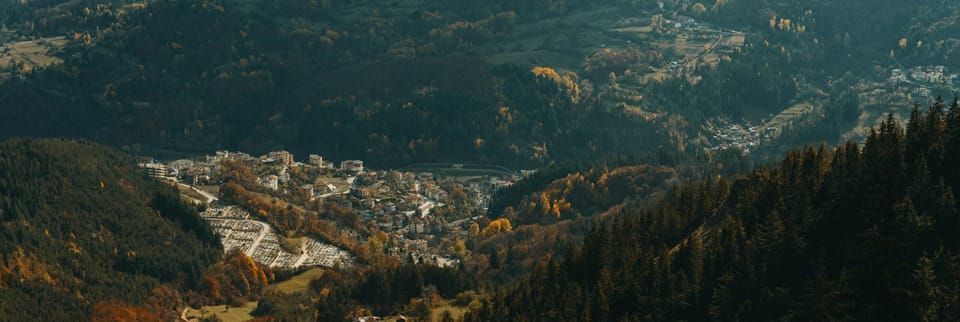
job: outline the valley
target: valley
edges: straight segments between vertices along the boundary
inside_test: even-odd
[[[440,321],[835,321],[839,320],[954,321],[960,317],[960,217],[956,205],[960,184],[960,2],[936,0],[715,0],[395,0],[83,0],[32,0],[0,2],[0,321]]]

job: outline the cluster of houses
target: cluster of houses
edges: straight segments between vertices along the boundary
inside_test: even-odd
[[[256,183],[284,196],[296,193],[311,200],[322,199],[355,212],[361,224],[395,235],[403,242],[390,252],[401,259],[415,258],[419,262],[443,266],[453,265],[455,261],[427,248],[427,240],[441,236],[466,234],[469,226],[468,218],[479,210],[485,210],[493,194],[499,189],[512,185],[518,177],[485,175],[465,177],[440,176],[427,172],[414,172],[394,170],[374,171],[365,168],[362,160],[344,160],[335,168],[334,163],[316,154],[309,155],[307,164],[297,162],[289,151],[274,151],[258,157],[241,152],[218,151],[214,154],[191,160],[184,159],[161,163],[149,158],[141,158],[139,165],[147,174],[171,181],[194,185],[220,183],[218,176],[224,161],[240,162],[250,167],[256,177]],[[252,238],[237,238],[241,246]],[[305,168],[319,169],[324,171],[298,171]],[[448,206],[456,211],[437,211]],[[273,247],[263,247],[262,251],[273,251]],[[285,262],[283,256],[277,256],[277,262]],[[247,235],[255,234],[252,230]]]
[[[736,149],[741,150],[744,154],[748,154],[760,144],[761,140],[767,140],[772,139],[775,134],[776,128],[772,127],[762,128],[755,126],[735,124],[729,124],[718,120],[716,125],[708,121],[705,127],[713,136],[713,143],[711,149],[716,150]]]
[[[284,168],[294,166],[312,166],[317,168],[335,170],[334,163],[316,154],[310,154],[308,158],[309,163],[305,164],[295,161],[293,153],[282,151],[273,151],[258,157],[242,152],[218,151],[214,154],[195,159],[181,159],[165,163],[156,162],[152,157],[138,157],[138,166],[151,176],[192,185],[214,182],[223,161],[236,161],[252,167],[259,166]],[[290,178],[281,170],[281,175],[272,175],[258,178],[259,183],[274,190],[278,189],[280,183]],[[346,160],[341,162],[340,166],[343,171],[351,173],[358,173],[363,172],[363,161],[357,160]]]
[[[909,87],[910,93],[915,96],[922,97],[927,97],[931,96],[933,87],[956,87],[960,86],[960,79],[957,73],[950,73],[946,66],[938,65],[936,66],[919,66],[911,68],[907,70],[899,69],[893,69],[887,81],[896,86],[905,86]]]
[[[443,207],[450,203],[457,203],[458,210],[481,209],[487,206],[493,193],[497,190],[513,184],[514,178],[487,176],[463,177],[438,177],[431,173],[418,173],[399,171],[371,171],[357,175],[349,194],[335,196],[328,199],[353,209],[359,214],[360,218],[378,226],[381,230],[393,232],[399,231],[420,234],[437,233],[446,229],[431,211],[437,207]],[[445,221],[455,220],[461,218],[441,218]],[[458,211],[462,215],[466,216],[468,212]]]

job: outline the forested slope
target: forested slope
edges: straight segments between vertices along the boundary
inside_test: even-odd
[[[66,136],[87,138],[116,147],[141,148],[152,153],[196,153],[225,148],[259,153],[283,147],[296,153],[320,153],[331,159],[363,159],[377,166],[400,166],[415,162],[440,160],[486,162],[531,167],[593,155],[629,152],[657,142],[657,123],[599,103],[590,86],[575,74],[530,66],[495,66],[471,49],[474,44],[494,42],[508,34],[517,23],[516,12],[500,11],[468,19],[438,7],[434,13],[406,8],[384,9],[384,14],[365,15],[363,5],[330,5],[315,16],[304,17],[287,6],[274,7],[268,2],[257,3],[266,14],[253,14],[237,3],[206,0],[199,2],[160,0],[140,6],[75,8],[56,22],[79,28],[63,51],[64,63],[49,69],[32,71],[14,70],[12,80],[0,83],[0,136]]]
[[[662,202],[651,207],[623,208],[620,214],[595,227],[581,247],[570,247],[563,259],[550,261],[510,291],[499,292],[480,309],[468,315],[467,321],[533,321],[566,317],[584,321],[607,320],[628,321],[651,320],[956,320],[960,315],[960,241],[956,233],[960,226],[956,204],[960,155],[960,107],[955,100],[947,113],[939,101],[925,112],[917,108],[905,129],[891,117],[872,133],[863,146],[851,143],[832,149],[808,147],[790,152],[779,165],[760,168],[744,176],[694,182],[673,189]]]
[[[94,143],[51,139],[12,139],[0,142],[0,297],[0,321],[75,321],[88,319],[91,314],[130,313],[139,312],[140,320],[169,319],[177,307],[183,305],[180,294],[188,288],[198,288],[202,274],[221,255],[219,240],[192,207],[181,202],[175,188],[148,177],[140,171],[129,157]]]

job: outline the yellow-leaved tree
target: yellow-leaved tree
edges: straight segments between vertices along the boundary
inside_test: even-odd
[[[499,218],[491,222],[487,227],[483,229],[482,234],[483,238],[488,238],[501,233],[502,232],[508,232],[512,231],[512,225],[508,218]]]
[[[580,90],[576,82],[578,76],[574,73],[570,72],[562,76],[557,73],[553,68],[547,67],[536,66],[531,70],[532,73],[541,78],[550,79],[567,92],[573,104],[578,102]]]

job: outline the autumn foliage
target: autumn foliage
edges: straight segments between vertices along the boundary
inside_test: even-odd
[[[209,304],[225,303],[233,305],[239,305],[257,297],[262,294],[269,282],[273,277],[273,273],[269,268],[256,263],[253,259],[238,250],[234,250],[226,254],[223,262],[215,264],[209,268],[202,278],[201,289]]]
[[[101,321],[135,321],[170,320],[165,314],[178,304],[177,290],[186,290],[198,283],[205,267],[214,261],[222,252],[213,231],[199,217],[194,209],[182,202],[174,188],[144,175],[129,156],[90,142],[53,139],[13,139],[0,142],[0,321],[27,321],[39,319],[50,321],[86,321],[95,312]],[[121,298],[124,302],[104,302]]]
[[[230,181],[221,185],[220,194],[224,201],[241,205],[242,206],[261,218],[269,222],[282,231],[297,230],[303,227],[304,223],[304,217],[301,212],[284,201],[279,199],[249,191],[246,186],[236,182]]]
[[[506,218],[501,218],[491,221],[490,223],[482,232],[483,238],[488,238],[496,235],[502,232],[509,232],[513,230],[510,220]]]
[[[91,322],[161,322],[164,320],[155,314],[140,306],[134,306],[121,301],[105,301],[94,306],[91,318]]]

